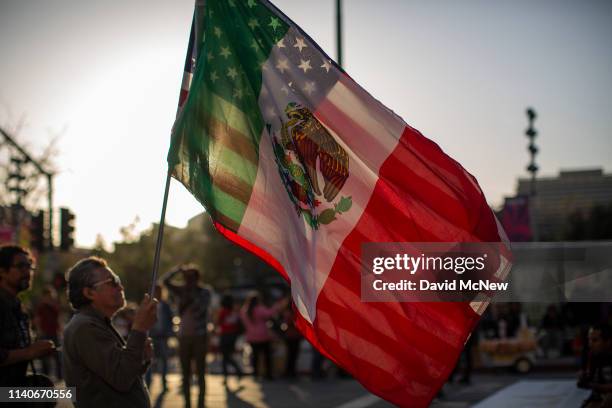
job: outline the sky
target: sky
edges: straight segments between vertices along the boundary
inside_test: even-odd
[[[612,2],[601,0],[461,0],[420,1],[400,0],[344,0],[344,69],[367,91],[440,146],[477,178],[491,206],[498,207],[515,191],[517,178],[527,176],[526,108],[531,105],[538,114],[535,124],[540,151],[536,160],[543,176],[554,176],[562,169],[602,168],[609,173],[612,167]],[[36,155],[58,134],[54,205],[71,208],[76,214],[76,241],[79,246],[93,246],[98,233],[109,243],[120,239],[119,229],[139,219],[136,230],[144,230],[160,219],[170,132],[174,119],[193,9],[193,0],[0,0],[0,126],[11,131],[20,125],[18,137]],[[334,0],[278,0],[274,3],[298,24],[334,59],[336,54]],[[203,208],[178,182],[172,181],[166,222],[182,227]]]

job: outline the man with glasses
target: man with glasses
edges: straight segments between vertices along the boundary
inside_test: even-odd
[[[145,295],[136,313],[133,324],[126,342],[111,324],[111,317],[125,305],[124,289],[119,278],[108,266],[105,260],[97,257],[88,257],[77,262],[67,273],[68,291],[69,300],[76,313],[64,330],[64,370],[67,387],[76,387],[76,407],[150,407],[150,398],[142,377],[149,365],[152,355],[151,341],[147,337],[146,333],[156,322],[157,300]]]
[[[0,386],[28,386],[32,377],[27,375],[28,364],[34,359],[46,356],[56,351],[53,341],[43,340],[32,342],[29,317],[22,309],[21,303],[17,296],[21,292],[28,290],[31,286],[33,272],[35,268],[33,259],[29,251],[22,247],[14,245],[0,246]]]

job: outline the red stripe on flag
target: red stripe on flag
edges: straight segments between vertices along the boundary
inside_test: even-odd
[[[183,106],[186,100],[189,93],[189,90],[183,89],[181,89],[179,97],[179,102],[178,106],[181,107]]]

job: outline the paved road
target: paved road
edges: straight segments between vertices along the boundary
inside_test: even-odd
[[[315,381],[305,378],[295,381],[278,380],[272,381],[255,381],[251,378],[244,378],[239,382],[233,378],[229,380],[227,386],[223,386],[222,377],[218,375],[208,375],[207,380],[207,408],[244,408],[248,407],[265,408],[285,407],[306,408],[387,408],[392,406],[369,393],[358,383],[351,379],[332,379]],[[448,384],[444,387],[443,394],[433,402],[432,408],[457,408],[470,407],[507,389],[513,391],[502,395],[514,396],[523,402],[523,407],[527,401],[521,398],[520,392],[524,389],[529,390],[533,399],[534,383],[546,381],[548,390],[552,384],[559,383],[570,384],[573,380],[571,373],[548,373],[526,376],[503,373],[497,374],[476,374],[471,385]],[[160,386],[155,378],[151,388],[152,400],[158,403],[158,407],[174,408],[183,406],[182,397],[180,393],[180,379],[178,374],[169,375],[170,391],[160,395]],[[195,385],[192,389],[192,397],[194,404],[198,396]],[[537,407],[547,408],[541,404]]]
[[[207,375],[207,384],[206,407],[211,408],[312,408],[388,408],[393,406],[371,394],[354,380],[333,378],[319,381],[313,381],[306,377],[293,381],[282,380],[266,381],[256,381],[250,377],[246,377],[239,381],[231,376],[226,386],[221,375]],[[431,408],[465,408],[477,405],[480,408],[521,406],[526,407],[551,408],[559,406],[552,403],[543,403],[543,394],[536,391],[541,388],[549,394],[555,388],[568,390],[575,394],[572,400],[579,403],[585,397],[578,391],[573,389],[573,375],[569,372],[532,374],[528,376],[521,376],[502,372],[497,373],[475,374],[471,385],[455,384],[446,384],[441,395],[432,403]],[[162,394],[158,376],[154,376],[151,391],[153,405],[162,408],[176,408],[183,407],[183,400],[180,391],[180,375],[176,373],[168,374],[169,391]],[[197,385],[192,387],[192,407],[197,400]],[[547,401],[560,401],[553,395],[547,395]],[[64,402],[57,407],[68,408],[72,405]],[[507,405],[499,405],[501,400]]]

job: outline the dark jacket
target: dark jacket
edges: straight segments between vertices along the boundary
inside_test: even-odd
[[[146,337],[145,333],[131,330],[126,343],[108,319],[91,307],[85,307],[74,315],[64,330],[63,357],[66,387],[76,387],[76,406],[89,408],[130,407],[150,407],[150,398],[142,377],[148,366],[143,363],[144,347]]]
[[[22,349],[28,347],[31,343],[31,338],[29,317],[23,310],[20,302],[17,297],[0,288],[0,362],[5,361],[8,357],[9,351],[17,349]],[[0,386],[24,386],[27,368],[29,361],[21,361],[16,363],[0,367]]]

